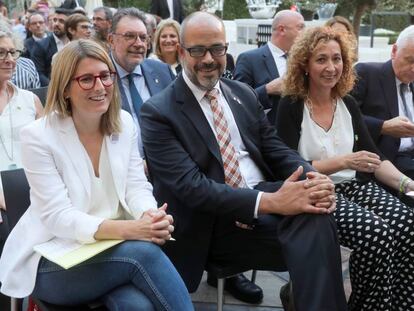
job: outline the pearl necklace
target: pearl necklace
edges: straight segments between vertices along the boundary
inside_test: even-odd
[[[5,141],[0,133],[0,140],[2,147],[3,148],[8,159],[12,162],[14,161],[14,155],[13,136],[13,126],[12,111],[12,107],[10,101],[10,99],[9,86],[6,87],[7,103],[5,107],[8,106],[9,112],[9,117],[10,133],[11,137],[10,144],[10,149],[11,153],[10,155],[6,147]]]

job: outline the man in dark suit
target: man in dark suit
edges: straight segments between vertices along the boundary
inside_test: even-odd
[[[347,310],[342,281],[340,254],[335,223],[330,213],[335,209],[333,186],[328,178],[313,171],[312,167],[295,152],[284,145],[268,122],[255,92],[248,86],[239,82],[220,78],[226,65],[226,42],[224,25],[217,16],[204,12],[197,12],[184,19],[181,28],[179,53],[183,71],[164,91],[148,100],[143,106],[141,112],[142,137],[155,196],[159,202],[167,202],[169,211],[175,218],[174,242],[167,243],[166,250],[187,285],[189,291],[194,291],[199,283],[207,260],[227,264],[234,264],[267,270],[288,269],[292,280],[296,311]]]
[[[396,42],[392,48],[391,59],[384,63],[360,63],[356,65],[358,80],[352,93],[359,103],[372,137],[383,154],[401,171],[414,180],[414,102],[413,97],[414,65],[414,26],[410,26],[401,32]]]
[[[282,10],[277,13],[273,19],[271,39],[267,44],[257,49],[245,52],[238,56],[234,75],[234,79],[248,84],[255,89],[258,94],[261,103],[266,110],[275,107],[267,116],[273,125],[275,118],[275,114],[278,102],[279,103],[282,84],[282,78],[286,70],[288,53],[297,35],[304,29],[305,25],[302,15],[297,12],[289,10]]]
[[[156,15],[160,18],[163,19],[172,18],[178,22],[181,23],[184,17],[183,12],[183,8],[181,0],[152,0],[151,3],[150,9],[150,13]]]
[[[111,56],[117,71],[119,89],[121,94],[122,108],[131,113],[139,131],[140,129],[138,119],[140,110],[142,103],[165,88],[174,78],[169,66],[159,61],[145,59],[148,37],[144,13],[135,8],[127,8],[123,9],[119,9],[113,17],[111,32],[109,36],[109,41],[111,49]],[[144,157],[140,135],[138,135],[138,145],[142,157]]]
[[[27,21],[28,29],[32,35],[28,38],[24,40],[24,50],[23,57],[32,58],[31,56],[33,48],[34,45],[36,41],[39,41],[46,37],[46,29],[45,18],[39,13],[34,13],[30,15],[29,16]]]
[[[55,14],[52,21],[53,32],[47,35],[47,37],[34,44],[33,47],[31,56],[39,74],[41,86],[46,86],[49,84],[49,80],[51,71],[51,66],[53,55],[62,49],[69,41],[66,35],[64,24],[69,14],[67,10],[58,8],[55,10]]]

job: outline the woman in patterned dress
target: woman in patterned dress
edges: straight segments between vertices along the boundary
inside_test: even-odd
[[[414,275],[414,249],[413,210],[405,205],[378,185],[373,178],[392,188],[397,189],[403,194],[414,189],[414,182],[396,169],[393,164],[382,156],[372,140],[354,99],[346,94],[352,89],[355,77],[352,65],[353,55],[352,45],[347,36],[328,28],[317,28],[306,30],[290,50],[288,68],[284,83],[284,97],[279,104],[276,124],[279,136],[292,148],[297,149],[304,159],[310,161],[319,172],[330,176],[336,185],[337,201],[337,209],[335,213],[340,243],[352,250],[350,261],[350,271],[352,291],[348,304],[351,311],[382,310],[414,310],[414,291],[412,287]]]

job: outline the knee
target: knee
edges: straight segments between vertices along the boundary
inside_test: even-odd
[[[121,256],[129,259],[133,261],[137,260],[141,262],[155,262],[159,260],[164,256],[165,256],[160,247],[154,243],[143,241],[126,241],[122,243],[118,247],[117,253],[121,254]]]

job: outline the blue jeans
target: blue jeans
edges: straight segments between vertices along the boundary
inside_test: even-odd
[[[100,299],[108,309],[117,311],[126,310],[174,310],[181,311],[194,310],[190,297],[184,283],[176,270],[168,258],[156,244],[142,241],[126,241],[76,266],[66,270],[42,257],[39,264],[35,288],[32,295],[47,302],[60,305],[75,305],[87,303]]]

